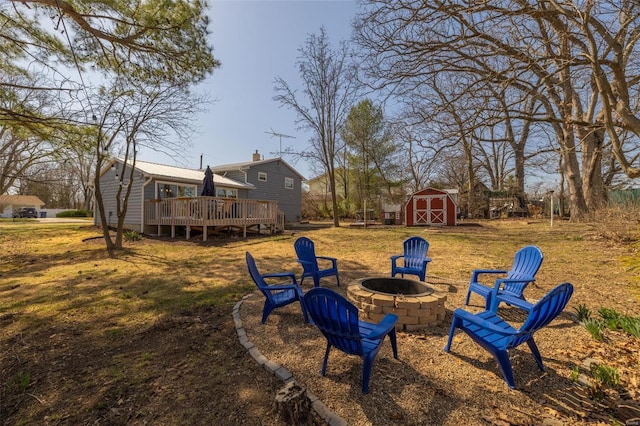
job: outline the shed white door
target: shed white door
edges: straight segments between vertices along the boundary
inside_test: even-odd
[[[414,196],[413,201],[414,225],[446,225],[447,210],[446,195],[438,194],[432,194],[434,195]]]

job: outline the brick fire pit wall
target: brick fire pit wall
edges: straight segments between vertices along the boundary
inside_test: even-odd
[[[347,289],[347,296],[361,312],[361,318],[373,322],[378,322],[388,313],[395,313],[399,318],[396,326],[397,330],[409,331],[420,330],[433,325],[440,325],[445,318],[445,308],[446,294],[441,293],[424,283],[403,278],[363,278],[352,281]],[[385,285],[387,281],[390,289],[404,288],[408,283],[412,288],[417,286],[418,290],[414,289],[408,292],[418,294],[407,294],[378,291],[382,280]],[[375,290],[371,290],[367,283],[371,281],[375,282]]]

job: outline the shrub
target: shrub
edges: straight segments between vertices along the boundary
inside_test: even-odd
[[[590,366],[590,372],[592,376],[590,390],[589,388],[590,397],[595,400],[600,400],[604,398],[605,393],[605,389],[618,387],[620,380],[620,376],[617,368],[601,364],[595,364],[595,363]]]
[[[575,308],[579,322],[582,322],[586,320],[590,319],[590,312],[588,308],[584,304],[580,304]]]
[[[640,317],[631,317],[625,316],[620,318],[619,322],[619,326],[622,330],[631,335],[635,337],[640,338]]]
[[[599,209],[594,212],[594,220],[596,224],[596,232],[601,238],[618,243],[630,243],[638,240],[638,229],[640,213],[640,207],[633,204],[627,205],[617,205]]]
[[[619,373],[617,368],[608,366],[603,364],[593,364],[591,367],[591,372],[593,377],[596,381],[604,386],[611,387],[618,386],[620,379]]]
[[[124,241],[129,242],[135,241],[139,241],[143,239],[143,235],[138,232],[133,230],[125,230],[123,233],[123,237]]]
[[[605,327],[611,330],[617,330],[619,327],[619,322],[620,316],[614,309],[608,308],[601,308],[598,312],[601,317],[603,318]]]
[[[604,341],[604,337],[602,334],[603,322],[597,319],[588,318],[582,321],[582,323],[587,330],[592,336],[595,340],[600,341]]]
[[[71,217],[92,217],[92,212],[84,210],[66,210],[68,211],[63,211],[56,214],[56,217],[60,218]]]
[[[640,338],[640,317],[633,317],[620,314],[611,308],[602,308],[598,310],[598,314],[602,319],[591,318],[589,310],[586,306],[582,304],[575,308],[579,321],[597,341],[603,341],[604,337],[601,332],[605,327],[611,330],[616,330],[620,329],[629,335]]]

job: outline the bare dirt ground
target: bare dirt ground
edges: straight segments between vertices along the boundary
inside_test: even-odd
[[[624,424],[640,414],[640,341],[619,331],[605,331],[606,341],[597,343],[576,320],[575,308],[583,303],[595,314],[603,306],[630,315],[640,315],[637,270],[626,266],[624,259],[638,256],[636,247],[597,238],[589,233],[559,230],[548,236],[536,228],[520,230],[517,239],[540,243],[546,256],[537,283],[526,290],[529,298],[536,299],[561,281],[571,281],[576,291],[565,313],[535,337],[548,370],[540,372],[526,346],[511,352],[517,390],[509,390],[493,358],[462,333],[457,334],[450,353],[443,352],[453,309],[462,306],[471,268],[509,266],[513,253],[513,244],[500,248],[505,235],[516,231],[458,227],[452,230],[416,230],[432,241],[427,282],[447,294],[447,317],[443,323],[423,331],[398,334],[399,360],[393,358],[387,341],[374,362],[369,395],[361,395],[361,360],[333,351],[325,378],[319,375],[325,342],[317,330],[303,322],[299,307],[294,305],[273,312],[265,325],[259,324],[263,301],[250,287],[241,255],[248,249],[255,254],[262,272],[289,269],[292,239],[265,241],[259,239],[207,246],[192,242],[139,241],[140,257],[152,259],[154,268],[164,268],[185,292],[204,288],[204,295],[215,294],[217,280],[233,283],[238,290],[226,290],[232,299],[218,304],[190,303],[183,309],[166,309],[170,313],[123,326],[108,312],[95,312],[97,300],[111,298],[141,302],[122,306],[145,314],[142,304],[158,297],[150,277],[121,279],[128,284],[114,287],[115,271],[110,260],[98,258],[99,242],[86,242],[68,250],[72,254],[52,257],[50,265],[87,261],[94,268],[93,279],[80,271],[60,282],[55,290],[41,296],[29,287],[29,279],[45,272],[38,256],[11,254],[4,245],[5,254],[18,267],[0,277],[0,356],[0,425],[89,425],[283,425],[274,412],[273,399],[283,384],[254,361],[239,343],[231,316],[232,307],[245,294],[254,294],[242,303],[241,315],[245,329],[263,355],[291,371],[298,382],[320,398],[327,407],[352,425],[519,425],[534,424],[561,425]],[[328,277],[323,285],[344,293],[349,282],[364,275],[388,272],[388,256],[403,235],[370,232],[341,240],[342,230],[328,230],[309,235],[316,240],[319,254],[336,255],[340,260],[342,287]],[[588,365],[591,361],[618,368],[621,384],[605,391],[601,400],[591,398]],[[64,299],[78,293],[71,306],[50,315],[57,320],[46,323],[48,312],[39,310],[37,319],[31,306],[41,304],[40,298]],[[156,248],[167,243],[214,260],[202,265],[196,260],[176,262]],[[515,324],[523,320],[522,314],[508,307],[499,312]],[[579,370],[587,379],[584,386],[572,380],[572,371]],[[480,298],[474,298],[470,310],[480,309]],[[4,284],[18,276],[22,277],[19,285]],[[82,322],[83,316],[108,320]],[[198,279],[191,282],[184,277],[187,271]],[[469,239],[488,242],[468,244]]]
[[[18,383],[4,375],[0,412],[0,424],[84,425],[89,424],[122,425],[184,425],[188,424],[261,425],[281,425],[271,411],[273,396],[282,383],[258,367],[239,344],[228,307],[220,308],[203,307],[166,318],[148,328],[141,328],[135,335],[115,336],[105,341],[88,342],[82,327],[52,327],[36,334],[5,341],[2,349],[7,355],[2,371],[28,371],[32,382],[26,393],[16,392]],[[0,317],[0,327],[13,319],[7,315]],[[134,354],[137,365],[129,365],[128,357]],[[105,370],[112,371],[107,377],[94,377]]]

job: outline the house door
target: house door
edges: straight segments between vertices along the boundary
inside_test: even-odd
[[[446,203],[447,195],[438,194],[437,195],[415,196],[413,201],[414,223],[416,225],[442,225],[446,224]]]

